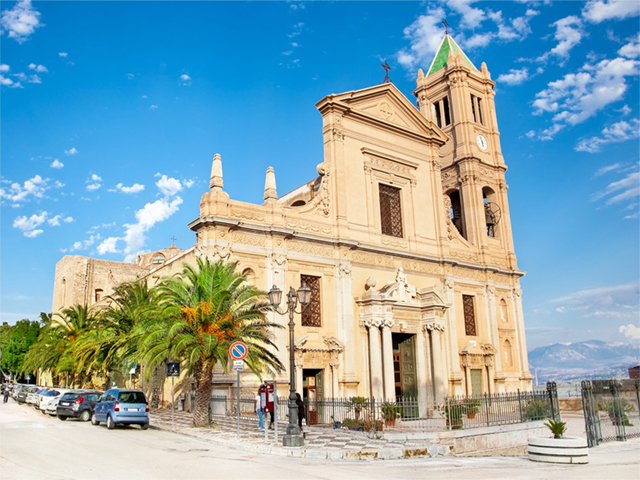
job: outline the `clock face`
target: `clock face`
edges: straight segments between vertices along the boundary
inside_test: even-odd
[[[480,133],[477,137],[477,143],[479,148],[484,151],[487,149],[488,144],[486,138],[481,134]]]

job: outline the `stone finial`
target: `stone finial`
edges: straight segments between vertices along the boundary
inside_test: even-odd
[[[376,280],[371,276],[370,276],[367,281],[365,285],[365,288],[367,291],[374,288],[376,285]]]
[[[266,175],[265,181],[264,196],[264,200],[268,202],[277,200],[276,182],[275,175],[273,167],[269,166],[267,170]]]
[[[215,190],[222,190],[223,184],[223,178],[221,156],[216,153],[213,158],[211,174],[210,189]]]
[[[455,57],[453,49],[451,48],[448,53],[447,63],[448,67],[450,65],[454,65],[455,61]]]
[[[424,73],[422,69],[419,69],[418,74],[418,78],[419,80],[423,80],[424,78]]]
[[[481,73],[487,77],[488,78],[490,78],[490,74],[488,70],[487,66],[485,62],[482,62],[481,67]]]

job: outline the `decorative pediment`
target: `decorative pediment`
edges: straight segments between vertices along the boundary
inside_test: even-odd
[[[344,349],[344,345],[337,339],[333,337],[322,337],[322,339],[317,338],[317,336],[307,335],[301,337],[294,342],[294,347],[296,351],[307,352],[316,351],[314,352],[342,353]]]
[[[329,95],[315,105],[323,115],[333,108],[346,117],[352,116],[380,125],[386,125],[401,131],[410,132],[416,135],[436,141],[439,145],[444,145],[448,138],[433,122],[425,118],[413,104],[392,84],[388,83],[356,91],[335,95]]]

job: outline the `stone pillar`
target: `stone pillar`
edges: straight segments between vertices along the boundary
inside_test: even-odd
[[[296,393],[299,393],[303,398],[303,363],[301,357],[300,359],[296,358],[295,368],[296,382]]]
[[[285,328],[275,328],[273,332],[278,350],[273,352],[285,367],[289,365],[288,334],[288,315],[281,315],[274,311],[267,313],[269,319],[272,323],[281,325]],[[267,263],[266,273],[268,290],[274,285],[286,293],[288,285],[286,275],[287,268],[285,255],[272,254]],[[282,372],[277,378],[279,383],[281,381],[288,383],[289,378],[288,367],[286,372]],[[287,299],[284,295],[282,299]]]
[[[395,384],[393,358],[393,348],[391,328],[394,322],[385,321],[381,327],[382,333],[382,351],[383,355],[382,360],[384,376],[384,399],[391,402],[395,400]]]
[[[446,366],[442,344],[442,340],[444,328],[442,325],[430,324],[431,341],[433,368],[435,399],[438,402],[442,401],[448,392],[447,384],[448,380],[446,373]]]
[[[418,393],[418,400],[420,408],[420,415],[422,416],[426,414],[426,407],[428,400],[432,395],[430,378],[429,361],[429,349],[425,346],[429,343],[424,341],[426,332],[421,327],[416,335],[416,362]]]
[[[381,352],[380,337],[380,330],[377,324],[372,322],[368,327],[369,331],[369,355],[371,379],[371,394],[375,399],[383,399],[383,376]]]
[[[370,374],[369,353],[368,330],[364,324],[360,324],[360,329],[361,350],[362,354],[361,362],[363,371],[361,380],[362,382],[362,387],[361,394],[366,397],[370,395]],[[348,391],[344,391],[343,394],[345,398],[350,395]],[[349,346],[345,344],[345,349],[349,349]]]
[[[352,269],[351,264],[348,260],[343,260],[336,267],[336,310],[338,329],[338,338],[345,347],[342,354],[341,375],[339,381],[343,384],[355,385],[358,380],[356,365],[356,355],[353,310],[352,278],[351,273]]]

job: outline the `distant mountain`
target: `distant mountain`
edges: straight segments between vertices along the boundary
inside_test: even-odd
[[[640,345],[636,344],[612,343],[596,340],[587,341],[568,344],[557,344],[536,348],[528,353],[531,374],[535,374],[536,367],[538,373],[539,381],[544,381],[548,379],[559,379],[579,376],[590,377],[594,374],[613,374],[615,370],[619,374],[640,361]]]

